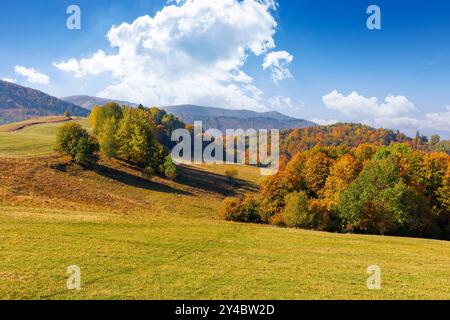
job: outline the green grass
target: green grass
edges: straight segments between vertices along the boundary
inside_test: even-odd
[[[224,164],[206,164],[202,165],[197,165],[193,167],[198,167],[213,173],[221,175],[225,175],[225,172],[230,169],[235,169],[238,171],[238,175],[235,180],[242,180],[250,182],[256,184],[260,184],[265,177],[260,174],[260,169],[255,167],[249,166],[234,165]]]
[[[401,238],[332,234],[230,223],[210,219],[185,217],[175,214],[123,216],[106,213],[3,207],[0,211],[0,298],[18,299],[257,299],[450,299],[450,243],[437,241]],[[78,292],[66,290],[66,268],[70,265],[79,265],[82,271],[82,289]],[[382,271],[382,290],[371,291],[366,288],[366,267],[379,264]]]
[[[18,131],[12,132],[0,132],[0,157],[23,157],[44,156],[53,153],[53,147],[55,139],[55,135],[58,128],[64,124],[62,123],[50,123],[46,124],[41,124],[27,127]],[[85,127],[87,127],[87,119],[83,118],[79,118],[74,121],[80,122]]]

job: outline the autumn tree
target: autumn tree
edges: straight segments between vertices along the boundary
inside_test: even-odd
[[[323,152],[317,152],[307,155],[304,165],[303,175],[307,190],[310,196],[316,198],[318,197],[319,193],[325,185],[325,184],[330,172],[330,168],[332,160],[326,156]]]
[[[330,176],[327,178],[324,189],[321,193],[325,199],[329,199],[337,203],[340,195],[343,191],[347,189],[351,182],[357,177],[359,169],[359,162],[351,155],[345,155],[338,160],[337,160],[331,168],[330,172]]]

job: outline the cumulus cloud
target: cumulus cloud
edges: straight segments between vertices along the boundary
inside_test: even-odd
[[[249,55],[262,56],[275,48],[274,36],[277,24],[272,14],[276,6],[274,0],[186,0],[184,1],[173,1],[151,17],[147,15],[137,18],[133,23],[123,23],[110,29],[107,36],[111,46],[116,49],[116,53],[108,54],[101,50],[84,59],[71,59],[53,63],[56,68],[79,77],[109,72],[115,81],[97,94],[101,96],[150,104],[166,105],[188,103],[264,110],[268,108],[263,92],[253,84],[253,78],[242,71]]]
[[[361,122],[366,124],[396,129],[415,130],[438,130],[450,132],[450,106],[447,106],[446,111],[435,113],[427,113],[421,118],[414,117],[410,114],[417,110],[413,103],[404,96],[398,96],[390,95],[385,98],[384,102],[380,103],[376,97],[367,98],[354,92],[346,96],[340,93],[335,90],[322,98],[325,105],[329,108],[356,119]],[[315,122],[319,123],[316,118]]]
[[[4,78],[1,80],[12,83],[17,83],[17,80],[16,79],[8,78]]]
[[[376,97],[367,98],[354,92],[346,96],[334,90],[334,91],[322,97],[322,100],[329,109],[335,110],[349,116],[359,117],[380,118],[398,117],[415,110],[415,106],[405,96],[396,96],[390,95],[386,97],[384,102],[380,104]]]
[[[425,115],[425,123],[426,121],[428,127],[433,128],[444,131],[449,131],[450,133],[450,106],[447,106],[445,112],[435,113],[429,113]]]
[[[289,53],[285,51],[276,51],[266,54],[263,65],[263,70],[270,69],[272,73],[272,79],[274,83],[278,83],[280,81],[287,79],[292,78],[292,75],[288,68],[290,64],[293,60],[293,56]]]
[[[271,98],[270,97],[269,102],[270,106],[274,109],[281,110],[291,110],[300,109],[303,105],[303,103],[299,103],[298,105],[295,105],[290,97],[282,96],[276,96]]]
[[[16,65],[15,68],[15,73],[22,76],[26,78],[28,82],[38,84],[48,85],[50,80],[49,76],[46,75],[42,73],[37,72],[34,68],[27,68],[23,66],[20,66]]]

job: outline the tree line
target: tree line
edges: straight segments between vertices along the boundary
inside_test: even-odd
[[[278,174],[265,180],[258,195],[226,199],[221,212],[224,219],[243,222],[266,223],[282,226],[293,227],[325,231],[424,237],[450,239],[450,156],[443,152],[427,152],[414,148],[410,143],[394,143],[388,146],[364,143],[354,147],[317,145],[308,150],[296,153]]]
[[[390,129],[376,128],[361,124],[343,123],[327,126],[319,126],[303,128],[299,128],[291,130],[284,130],[281,134],[281,139],[280,146],[281,152],[288,160],[297,153],[303,151],[308,150],[319,144],[326,146],[337,146],[344,145],[350,147],[355,147],[361,144],[368,143],[380,146],[383,145],[389,145],[395,143],[405,143],[416,149],[427,151],[441,151],[450,154],[450,140],[441,140],[440,135],[433,135],[429,138],[417,132],[414,138],[407,137],[406,135],[398,130],[395,131]]]

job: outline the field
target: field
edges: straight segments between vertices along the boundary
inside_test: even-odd
[[[53,151],[56,129],[61,126],[61,117],[48,117],[46,118],[40,118],[36,120],[31,120],[17,124],[0,126],[0,157],[37,156],[50,155]],[[77,118],[73,121],[81,122],[84,126],[87,126],[87,120],[83,118]],[[46,121],[50,122],[38,125],[31,125],[40,121]]]
[[[40,124],[10,133],[0,133],[0,299],[305,299],[450,299],[450,242],[419,239],[333,234],[226,222],[219,219],[217,212],[224,197],[256,190],[260,178],[257,169],[249,167],[238,168],[240,172],[238,179],[231,181],[222,175],[229,166],[182,167],[183,177],[176,182],[160,178],[143,179],[138,169],[117,161],[103,160],[96,171],[87,171],[52,153],[54,133],[59,124]],[[366,288],[367,269],[371,265],[378,265],[382,272],[382,289],[373,291]],[[66,289],[67,269],[71,264],[81,267],[81,291],[71,291]]]

